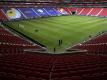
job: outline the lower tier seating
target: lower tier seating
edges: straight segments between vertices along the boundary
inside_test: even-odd
[[[26,50],[31,50],[42,51],[46,51],[46,49],[36,44],[34,44],[30,42],[27,41],[21,37],[17,36],[13,34],[1,27],[0,28],[0,54],[5,54],[3,55],[7,54],[6,55],[10,53],[13,54],[23,53],[25,49]]]
[[[93,38],[92,38],[85,42],[80,44],[76,44],[78,45],[71,47],[73,48],[68,49],[68,51],[71,51],[73,49],[84,50],[89,53],[100,54],[107,54],[107,33],[103,33],[105,34],[102,34]]]
[[[107,78],[107,58],[106,56],[90,55],[85,54],[67,55],[53,55],[37,54],[26,53],[22,54],[10,55],[0,56],[0,80],[60,80],[58,79],[65,80],[106,80]]]
[[[81,15],[92,16],[96,16],[107,17],[107,8],[70,8],[72,9],[68,8],[71,12],[74,11],[75,11],[77,15]]]

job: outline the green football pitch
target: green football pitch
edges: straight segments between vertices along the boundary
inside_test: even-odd
[[[53,52],[53,49],[56,48],[56,51],[59,52],[64,52],[66,48],[68,48],[79,43],[89,39],[89,35],[95,36],[96,35],[100,32],[102,31],[106,31],[107,29],[107,18],[90,17],[86,16],[58,16],[60,17],[56,17],[40,18],[31,20],[27,20],[11,22],[7,22],[8,25],[12,28],[20,32],[36,41],[44,45],[48,48],[48,51]],[[59,40],[63,40],[62,45],[59,46]]]

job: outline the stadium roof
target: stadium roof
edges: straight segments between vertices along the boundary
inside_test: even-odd
[[[0,7],[6,7],[7,5],[13,7],[10,5],[15,5],[13,6],[18,7],[19,3],[20,5],[20,6],[24,7],[25,6],[26,8],[26,5],[30,7],[35,6],[42,6],[40,5],[44,6],[48,6],[46,5],[51,6],[58,6],[63,7],[63,6],[78,7],[107,7],[107,0],[0,0]]]

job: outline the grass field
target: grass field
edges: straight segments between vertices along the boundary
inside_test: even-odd
[[[8,25],[24,34],[33,39],[36,41],[37,41],[46,46],[47,46],[48,50],[51,52],[52,52],[54,47],[56,48],[57,52],[62,52],[67,48],[72,46],[78,43],[83,42],[83,41],[88,39],[89,37],[87,36],[91,35],[95,36],[98,32],[105,31],[107,30],[107,19],[105,18],[92,17],[80,16],[60,16],[58,17],[41,18],[38,19],[30,20],[19,21],[15,22],[9,22],[7,23]],[[59,47],[58,42],[60,39],[63,40],[63,44],[60,46]],[[20,27],[18,27],[19,25],[20,23]]]

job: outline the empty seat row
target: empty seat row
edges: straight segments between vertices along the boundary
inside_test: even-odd
[[[41,45],[34,44],[30,42],[29,42],[21,37],[14,35],[5,29],[1,27],[0,28],[0,54],[7,54],[12,53],[10,54],[20,53],[24,53],[22,52],[26,50],[29,51],[35,50],[40,51],[44,51],[47,49],[40,46]]]
[[[0,56],[0,80],[6,80],[8,77],[8,80],[15,80],[13,79],[20,80],[28,80],[30,77],[30,79],[39,80],[59,80],[57,79],[66,80],[88,80],[85,78],[88,78],[94,80],[100,80],[107,79],[107,56],[93,55],[84,54],[74,55],[60,55],[62,56],[57,55],[53,55],[37,54],[35,51],[35,54],[23,53],[25,54],[8,55]],[[16,77],[16,75],[18,76],[22,76],[20,78]],[[78,69],[74,68],[77,67],[78,67]],[[87,62],[86,60],[87,58]]]
[[[98,36],[92,38],[87,41],[84,42],[80,44],[78,44],[67,50],[69,51],[73,50],[71,49],[84,50],[89,53],[102,54],[106,54],[107,52],[107,33],[103,33],[105,34],[102,34]]]

